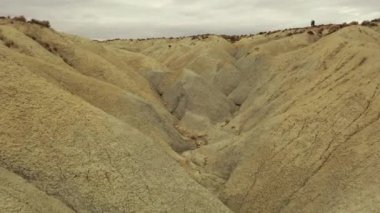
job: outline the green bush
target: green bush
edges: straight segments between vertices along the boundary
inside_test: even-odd
[[[22,22],[26,22],[27,21],[25,17],[23,16],[17,16],[13,18],[13,20]]]
[[[32,19],[28,22],[30,23],[39,25],[43,27],[50,28],[50,22],[48,21],[43,20],[43,21],[38,20],[34,19]]]
[[[368,27],[373,26],[377,26],[377,24],[373,22],[368,21],[364,21],[360,24],[363,26],[370,26]]]

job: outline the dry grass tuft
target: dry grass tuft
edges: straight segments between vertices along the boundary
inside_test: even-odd
[[[23,22],[27,22],[26,18],[23,16],[17,16],[13,18],[13,20]]]
[[[30,23],[39,25],[43,27],[50,28],[50,22],[45,20],[42,21],[34,19],[32,19],[28,22]]]
[[[364,21],[360,24],[363,26],[369,26],[367,27],[376,26],[378,25],[374,22],[366,21]]]
[[[353,21],[348,24],[350,25],[356,25],[360,24],[356,21]]]

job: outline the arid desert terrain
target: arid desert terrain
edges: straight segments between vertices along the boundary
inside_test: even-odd
[[[216,212],[310,212],[380,212],[380,21],[287,29],[244,36],[204,35],[174,38],[96,41],[55,31],[43,22],[4,18],[0,18],[0,212]]]

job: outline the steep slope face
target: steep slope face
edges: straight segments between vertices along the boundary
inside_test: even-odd
[[[159,143],[167,143],[177,151],[186,150],[195,146],[184,140],[171,125],[176,119],[169,114],[163,107],[157,95],[151,88],[147,81],[126,65],[114,64],[105,60],[112,56],[115,60],[124,61],[117,54],[101,46],[96,49],[94,47],[90,52],[89,42],[72,40],[68,37],[64,37],[50,30],[29,25],[16,25],[17,29],[6,26],[2,26],[2,34],[4,38],[12,41],[15,45],[7,54],[12,58],[11,60],[28,67],[30,70],[43,76],[51,82],[81,97],[95,106],[128,123],[146,134],[159,139]],[[102,55],[97,55],[98,49],[101,49]]]
[[[185,70],[179,80],[174,83],[163,95],[163,99],[167,104],[169,110],[179,119],[184,118],[188,112],[208,117],[213,122],[220,122],[230,118],[233,111],[233,105],[222,93],[207,82],[202,77],[190,70]]]
[[[15,174],[10,172],[3,168],[0,168],[0,206],[2,212],[52,212],[73,213],[74,211],[69,208],[65,205],[56,199],[49,196],[45,193],[39,190],[31,184],[27,182],[20,177]]]
[[[380,207],[375,204],[380,200],[377,191],[380,185],[376,178],[380,171],[377,163],[379,159],[379,106],[379,56],[380,34],[368,28],[347,28],[327,37],[308,47],[278,57],[269,65],[271,72],[270,82],[261,85],[251,92],[242,107],[240,113],[230,124],[238,127],[242,136],[241,150],[246,150],[225,186],[223,193],[226,203],[235,210],[244,212],[254,210],[261,212],[292,212],[296,210],[301,212],[348,211],[374,211]]]
[[[133,119],[142,119],[148,125],[158,125],[158,128],[165,128],[165,116],[157,112],[160,106],[148,106],[146,110],[147,102],[138,94],[133,94],[111,83],[106,79],[102,80],[86,76],[75,68],[69,66],[55,54],[51,54],[34,41],[23,36],[22,29],[37,26],[29,26],[22,23],[15,25],[1,26],[2,40],[12,40],[14,44],[8,45],[6,41],[0,43],[0,105],[1,109],[0,140],[0,166],[21,176],[47,195],[38,199],[53,200],[53,196],[60,200],[62,204],[78,212],[160,212],[164,211],[229,212],[228,208],[205,189],[189,177],[183,168],[175,160],[183,159],[168,147],[162,135],[143,134],[145,128],[151,132],[155,130],[145,126],[133,128],[136,123]],[[50,211],[48,205],[44,208],[38,204],[33,211]],[[22,201],[27,192],[15,194],[15,199]],[[4,204],[8,209],[17,208],[18,202]],[[152,118],[147,116],[156,116],[160,124],[149,124]],[[114,107],[113,104],[119,104],[130,109],[125,111],[122,106]],[[0,195],[8,199],[8,195],[2,191]],[[171,132],[159,130],[160,134]],[[179,134],[174,127],[170,124],[174,132]],[[27,213],[30,209],[20,209]],[[35,29],[47,32],[47,29]],[[84,57],[92,58],[91,54]],[[131,119],[124,119],[125,115]],[[153,92],[149,95],[154,96]]]
[[[122,212],[167,211],[176,212],[244,212],[376,212],[380,207],[379,157],[380,81],[380,27],[329,25],[305,29],[290,30],[244,38],[234,44],[218,36],[194,38],[96,42],[73,36],[61,34],[39,26],[0,19],[0,108],[0,167],[5,168],[0,177],[9,182],[0,195],[7,199],[14,195],[10,204],[0,203],[10,209],[16,209],[32,191],[38,193],[36,200],[52,203],[46,207],[34,205],[35,212],[58,208],[63,211]],[[19,185],[27,190],[17,193],[13,189]],[[11,182],[9,177],[14,177],[19,181]],[[22,182],[21,177],[29,183]]]
[[[235,105],[227,96],[238,86],[240,75],[235,65],[236,61],[233,56],[237,50],[233,45],[222,38],[215,36],[211,36],[204,40],[198,40],[189,38],[176,40],[159,40],[135,42],[136,41],[121,41],[107,42],[108,45],[122,49],[134,50],[151,58],[155,59],[166,67],[170,74],[162,75],[159,83],[155,82],[153,83],[160,86],[160,92],[170,111],[175,114],[178,119],[194,120],[193,116],[189,116],[185,117],[185,115],[194,115],[204,120],[213,124],[231,119],[232,114],[236,109]]]
[[[375,212],[378,208],[380,183],[376,178],[380,173],[379,160],[379,120],[380,116],[379,105],[380,36],[378,27],[370,27],[352,26],[336,31],[340,27],[328,26],[311,29],[302,33],[293,33],[283,32],[243,39],[234,44],[236,51],[230,54],[236,58],[233,63],[240,75],[239,83],[231,93],[225,93],[226,97],[241,108],[233,114],[232,120],[223,124],[214,125],[206,131],[208,135],[208,145],[203,145],[198,149],[184,153],[187,158],[201,167],[205,174],[196,180],[216,193],[232,209],[237,212],[338,212],[345,211]],[[142,45],[136,50],[156,58],[162,50],[156,47],[157,51],[152,53],[152,49]],[[187,123],[197,124],[197,121],[185,119]],[[188,64],[185,59],[181,68],[192,69],[183,64]],[[208,80],[207,73],[199,75]],[[163,44],[146,41],[158,46]],[[165,57],[158,60],[165,61]]]

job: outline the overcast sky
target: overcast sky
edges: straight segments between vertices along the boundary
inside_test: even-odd
[[[49,20],[55,29],[66,32],[96,39],[121,38],[137,38],[167,36],[179,36],[206,33],[229,34],[244,34],[262,31],[309,25],[311,20],[315,19],[317,23],[340,23],[355,20],[359,21],[369,19],[380,18],[380,0],[254,0],[0,0],[0,15],[24,15],[28,18],[33,18]]]

